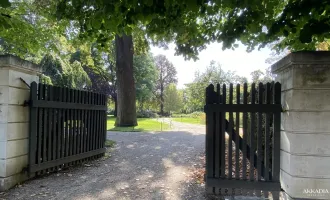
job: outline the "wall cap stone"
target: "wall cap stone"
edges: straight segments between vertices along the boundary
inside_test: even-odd
[[[293,52],[289,54],[271,66],[271,71],[276,74],[290,67],[295,66],[304,67],[308,67],[312,66],[315,67],[330,68],[330,51],[300,51],[296,52]]]
[[[16,70],[25,72],[29,73],[33,72],[38,74],[42,72],[42,70],[40,66],[29,61],[24,60],[16,56],[8,54],[4,55],[0,55],[0,69],[3,68],[15,68]]]

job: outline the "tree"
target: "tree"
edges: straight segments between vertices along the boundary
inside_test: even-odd
[[[80,62],[76,61],[75,61],[71,63],[67,60],[65,60],[53,54],[48,54],[43,57],[43,58],[40,63],[40,67],[41,66],[43,71],[43,75],[49,77],[50,81],[49,83],[51,83],[57,86],[73,88],[79,89],[83,89],[85,87],[90,84],[90,80],[87,74],[82,67]]]
[[[116,40],[117,66],[118,98],[126,102],[118,106],[121,113],[120,118],[127,117],[127,121],[119,118],[119,122],[135,124],[136,120],[132,111],[135,107],[135,99],[134,94],[135,88],[132,71],[133,65],[132,57],[133,51],[141,48],[133,48],[133,38],[140,37],[141,44],[148,45],[148,41],[157,44],[165,44],[172,41],[176,44],[176,54],[182,55],[187,59],[197,59],[199,51],[203,50],[209,42],[222,42],[224,49],[237,47],[236,41],[240,41],[247,46],[250,51],[257,46],[262,47],[273,41],[280,41],[275,48],[282,49],[289,46],[289,50],[314,49],[317,43],[323,42],[325,38],[329,38],[330,30],[327,1],[304,0],[298,1],[294,0],[282,1],[278,0],[272,1],[263,0],[250,2],[250,1],[187,0],[175,1],[170,0],[158,1],[149,0],[141,1],[103,1],[87,0],[83,1],[71,0],[56,0],[40,1],[35,1],[39,9],[43,10],[42,14],[47,20],[52,21],[56,17],[66,24],[66,26],[50,26],[52,27],[60,27],[59,33],[70,29],[72,34],[80,37],[78,41],[82,41],[86,38],[96,41],[100,48],[108,48],[109,41]],[[2,26],[8,26],[13,30],[0,33],[11,39],[10,32],[23,33],[19,27],[24,27],[26,21],[10,9],[1,8]],[[31,48],[36,49],[50,39],[39,38]],[[30,36],[34,26],[26,26],[26,35]],[[39,26],[40,30],[47,32],[49,26]],[[10,2],[6,0],[0,6],[6,6]],[[21,36],[18,41],[27,44]],[[18,26],[19,22],[23,26]]]
[[[219,83],[220,84],[241,83],[247,81],[247,78],[238,76],[234,71],[225,71],[222,69],[220,64],[215,62],[216,61],[211,61],[209,65],[204,72],[196,72],[194,80],[192,83],[186,84],[186,91],[185,89],[187,100],[187,104],[188,112],[198,111],[202,111],[205,104],[205,88],[211,83],[215,85]]]
[[[274,80],[274,78],[271,72],[270,68],[267,68],[265,71],[265,73],[263,72],[259,69],[252,72],[251,71],[252,82],[256,83],[257,85],[260,82],[265,83],[270,82]]]
[[[163,115],[164,115],[164,91],[166,87],[172,83],[177,83],[177,76],[176,78],[177,72],[175,68],[171,62],[163,55],[157,55],[155,58],[155,63],[157,68],[159,72],[159,77],[157,81],[157,90],[159,98],[160,106],[160,114]]]
[[[155,65],[154,60],[151,54],[149,53],[147,54],[141,55],[137,55],[133,57],[134,76],[136,85],[136,98],[139,104],[139,109],[142,110],[146,102],[150,102],[151,101],[153,96],[153,92],[155,91],[156,83],[158,75],[157,69]]]
[[[260,82],[261,78],[264,74],[260,69],[258,70],[256,70],[250,73],[252,77],[252,82],[256,83]]]
[[[173,83],[172,83],[167,86],[166,86],[164,94],[164,110],[170,114],[173,112],[178,111],[181,107],[182,109],[182,95],[177,89],[175,84]]]

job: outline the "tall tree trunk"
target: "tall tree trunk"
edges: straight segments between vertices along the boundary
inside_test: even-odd
[[[117,102],[117,97],[113,99],[115,104],[114,115],[114,117],[117,117],[117,105],[118,107]]]
[[[124,34],[120,38],[117,34],[115,39],[116,53],[116,66],[117,88],[117,116],[115,126],[121,126],[119,127],[128,126],[137,126],[136,109],[136,96],[135,83],[133,75],[133,43],[132,36],[128,36]]]

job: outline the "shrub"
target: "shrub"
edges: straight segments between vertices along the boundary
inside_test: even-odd
[[[137,117],[140,118],[154,118],[158,117],[157,113],[154,112],[150,110],[141,110],[143,111],[138,111],[137,113]]]
[[[114,112],[115,110],[111,108],[108,108],[107,113],[107,115],[114,115]]]
[[[200,118],[200,116],[204,115],[204,112],[203,112],[198,111],[194,112],[190,114],[189,113],[190,117],[195,118]]]

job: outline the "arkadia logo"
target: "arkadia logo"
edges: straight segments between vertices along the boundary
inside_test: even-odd
[[[329,193],[328,189],[304,189],[303,193],[308,195],[309,196],[325,196],[326,194],[330,194]]]

